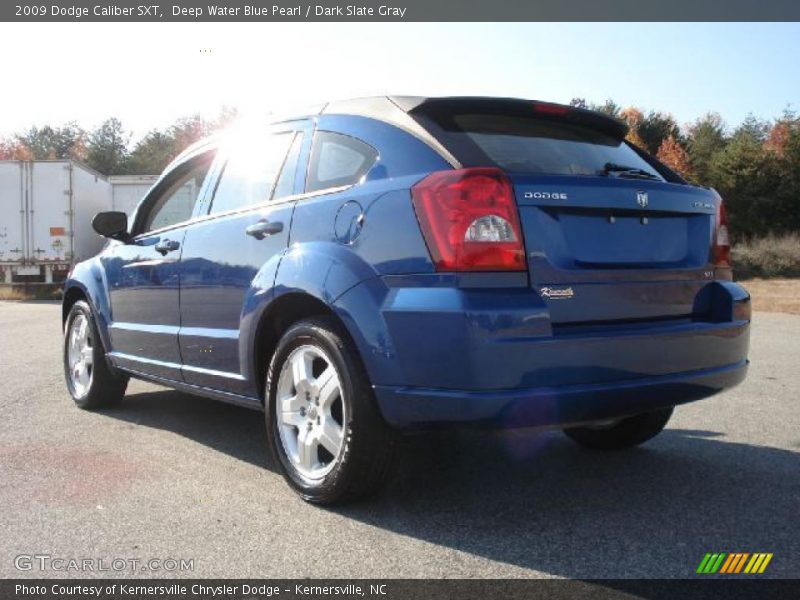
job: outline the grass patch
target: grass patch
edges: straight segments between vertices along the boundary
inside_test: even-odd
[[[783,278],[800,277],[800,233],[793,233],[779,236],[771,235],[765,237],[742,241],[732,248],[732,258],[736,279],[768,278]]]
[[[0,301],[17,301],[40,300],[60,300],[64,294],[60,284],[15,284],[0,284]]]
[[[2,285],[0,288],[0,300],[6,301],[10,301],[27,300],[31,297],[28,295],[21,289],[11,285]]]

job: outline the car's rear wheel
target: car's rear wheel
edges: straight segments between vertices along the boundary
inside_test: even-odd
[[[368,379],[353,344],[334,319],[320,317],[302,321],[290,327],[279,343],[269,367],[267,382],[267,401],[266,420],[270,449],[275,460],[279,463],[290,486],[306,500],[320,504],[334,504],[356,499],[378,490],[388,477],[393,456],[395,433],[389,428],[378,411]]]
[[[106,361],[105,352],[101,342],[90,306],[84,301],[78,301],[72,306],[66,321],[63,354],[64,369],[67,387],[76,405],[85,409],[93,409],[111,406],[117,404],[123,398],[128,381],[127,377],[112,370]]]
[[[629,448],[643,443],[659,434],[665,427],[673,412],[673,407],[632,416],[607,423],[563,429],[564,433],[580,445],[589,448],[603,450],[615,450]]]

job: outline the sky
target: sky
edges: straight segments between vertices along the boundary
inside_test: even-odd
[[[768,119],[777,117],[788,105],[800,110],[800,23],[589,24],[537,23],[498,24],[333,23],[4,23],[0,25],[0,52],[4,84],[0,100],[0,135],[7,135],[33,125],[62,124],[73,119],[86,129],[116,115],[137,139],[149,130],[167,126],[178,117],[195,114],[213,118],[223,105],[235,106],[247,114],[284,110],[334,99],[377,94],[512,96],[566,103],[575,96],[599,103],[611,97],[620,105],[662,110],[673,114],[681,124],[714,110],[733,126],[750,113]]]

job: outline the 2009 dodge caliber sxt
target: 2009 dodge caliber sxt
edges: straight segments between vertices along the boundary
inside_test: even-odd
[[[387,476],[398,431],[446,425],[556,426],[582,446],[610,450],[638,445],[662,431],[676,405],[704,398],[740,382],[746,375],[751,307],[748,293],[732,281],[726,212],[716,191],[692,185],[650,155],[624,141],[627,126],[602,114],[555,104],[512,99],[381,97],[337,102],[271,125],[200,142],[177,157],[141,202],[129,224],[124,212],[99,213],[93,227],[111,241],[97,257],[76,265],[66,284],[63,306],[65,374],[70,393],[80,408],[105,407],[121,400],[129,377],[146,379],[187,392],[264,410],[270,449],[290,485],[308,501],[325,504],[347,501],[377,489]]]

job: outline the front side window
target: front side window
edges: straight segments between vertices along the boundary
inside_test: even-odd
[[[378,156],[377,151],[366,143],[349,136],[331,132],[319,131],[315,136],[309,164],[306,191],[311,192],[332,188],[353,185],[359,182],[374,164]]]
[[[296,136],[292,131],[268,136],[254,143],[242,143],[233,150],[224,168],[220,181],[214,194],[210,212],[214,214],[238,209],[265,202],[269,200],[287,156],[287,152]]]
[[[301,132],[296,134],[290,148],[279,177],[272,194],[272,199],[275,200],[294,194],[294,188],[303,140],[303,133]]]
[[[162,190],[152,202],[148,202],[150,209],[141,232],[147,232],[175,225],[189,220],[199,199],[201,189],[213,160],[214,152],[208,152],[178,168],[173,179],[165,183],[166,187]]]

